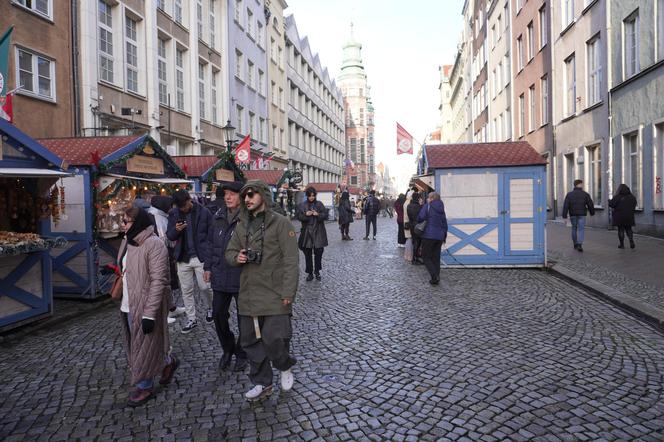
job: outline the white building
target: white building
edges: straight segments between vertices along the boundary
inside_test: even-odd
[[[511,33],[511,13],[509,0],[492,0],[488,5],[487,24],[488,32],[487,36],[488,54],[487,70],[488,74],[488,118],[489,124],[488,141],[512,141],[512,118],[511,105],[512,99],[511,44],[512,40]]]

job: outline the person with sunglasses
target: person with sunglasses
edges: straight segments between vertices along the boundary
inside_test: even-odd
[[[121,308],[122,326],[128,363],[131,374],[131,383],[137,387],[129,396],[128,405],[132,407],[139,406],[154,397],[154,377],[158,374],[162,375],[159,382],[162,386],[170,383],[179,364],[179,360],[170,354],[170,342],[167,324],[170,302],[170,279],[168,251],[163,241],[157,236],[153,222],[147,211],[138,207],[132,207],[125,212],[123,219],[125,235],[118,254],[118,264],[123,277]]]
[[[297,291],[299,272],[299,257],[295,229],[288,219],[272,210],[271,191],[262,180],[250,180],[241,188],[242,205],[238,223],[224,255],[229,264],[241,267],[238,307],[240,318],[240,343],[247,356],[250,367],[249,377],[254,386],[244,395],[246,399],[252,401],[263,399],[273,392],[273,378],[272,365],[280,372],[281,391],[288,391],[293,387],[294,379],[292,368],[297,361],[290,353],[292,305]]]
[[[306,200],[297,206],[297,217],[301,223],[301,230],[298,242],[298,246],[305,256],[305,271],[308,275],[305,281],[312,281],[314,278],[314,273],[317,281],[321,281],[322,257],[324,249],[328,244],[328,241],[324,222],[328,217],[328,210],[321,202],[316,199],[317,193],[315,187],[308,187],[305,192],[306,196]],[[315,268],[312,258],[312,253],[315,257]]]

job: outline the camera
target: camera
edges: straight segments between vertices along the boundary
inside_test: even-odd
[[[245,253],[247,257],[247,263],[251,263],[260,264],[262,260],[262,252],[251,249],[247,249]]]

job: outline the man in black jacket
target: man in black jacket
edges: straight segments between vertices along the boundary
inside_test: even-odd
[[[569,213],[572,229],[572,238],[575,250],[583,252],[582,246],[584,238],[584,228],[588,211],[592,217],[595,213],[594,204],[589,194],[583,190],[583,181],[579,179],[574,181],[574,189],[567,194],[564,201],[562,218],[566,219]]]
[[[375,190],[371,190],[364,203],[364,212],[366,216],[366,234],[363,240],[368,240],[369,238],[370,226],[373,225],[373,239],[376,240],[377,228],[377,216],[380,211],[381,204],[379,200],[375,196]]]
[[[209,259],[211,239],[209,237],[209,227],[212,222],[212,216],[206,208],[192,201],[188,192],[184,190],[178,190],[173,195],[173,201],[176,206],[169,214],[167,230],[166,234],[168,239],[175,242],[174,253],[177,264],[177,271],[180,282],[182,296],[188,320],[187,324],[182,328],[182,333],[188,333],[198,325],[196,317],[196,304],[194,295],[195,285],[195,279],[200,291],[206,296],[209,307],[205,322],[212,323],[212,291],[209,284],[204,281],[204,264]]]

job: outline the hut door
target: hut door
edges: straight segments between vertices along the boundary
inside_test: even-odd
[[[503,198],[503,206],[500,212],[504,222],[504,234],[505,254],[510,255],[533,255],[537,250],[535,228],[537,215],[535,197],[539,194],[536,190],[537,180],[534,173],[511,173],[505,175]]]

